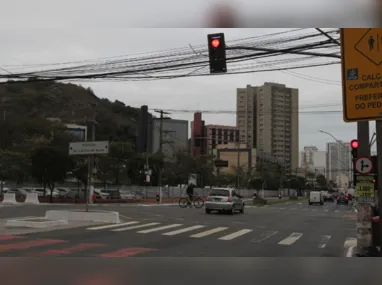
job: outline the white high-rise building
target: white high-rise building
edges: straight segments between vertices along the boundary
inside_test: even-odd
[[[320,151],[314,146],[305,146],[303,151],[300,153],[301,165],[300,163],[301,168],[308,172],[319,174],[326,175],[325,168],[326,170],[326,152],[324,151]]]
[[[341,185],[338,185],[338,187],[343,188],[349,187],[352,180],[352,174],[351,176],[352,167],[352,163],[351,150],[350,143],[339,141],[335,142],[327,143],[326,160],[326,165],[327,179],[337,183],[337,185],[339,181]],[[346,180],[344,177],[347,177],[347,182]]]

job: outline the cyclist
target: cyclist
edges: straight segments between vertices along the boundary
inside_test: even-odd
[[[188,204],[191,208],[192,206],[192,205],[191,201],[193,200],[194,192],[195,185],[192,183],[190,183],[187,187],[186,192],[188,196]]]

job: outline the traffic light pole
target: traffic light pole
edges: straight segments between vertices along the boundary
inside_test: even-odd
[[[358,207],[357,224],[357,251],[358,255],[363,256],[367,254],[368,249],[371,245],[371,205],[368,203],[357,203]],[[370,157],[369,134],[369,122],[357,122],[357,139],[359,143],[358,152],[358,157],[365,156]]]
[[[381,225],[382,217],[382,210],[381,212],[382,206],[382,120],[378,120],[377,122],[376,120],[376,138],[377,156],[378,170],[377,177],[378,177],[377,181],[378,185],[377,184],[378,189],[377,194],[378,200],[377,198],[378,203],[379,217],[380,221],[379,226],[380,233],[379,234],[379,239],[380,237],[379,244],[381,247],[382,243],[382,229]]]

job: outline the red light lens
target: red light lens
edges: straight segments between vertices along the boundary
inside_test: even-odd
[[[211,43],[214,48],[216,48],[220,45],[220,41],[217,39],[213,39]]]
[[[352,148],[358,148],[359,145],[358,140],[352,140],[351,143],[350,142]]]

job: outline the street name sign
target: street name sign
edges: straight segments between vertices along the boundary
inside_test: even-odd
[[[355,162],[354,168],[357,173],[365,175],[370,174],[373,170],[374,167],[372,159],[369,157],[359,157]]]
[[[341,54],[342,76],[343,112],[343,118],[345,122],[357,122],[377,120],[382,120],[382,28],[341,28]]]
[[[109,142],[107,141],[94,141],[92,142],[73,142],[69,144],[69,155],[91,155],[108,154],[109,152]]]

